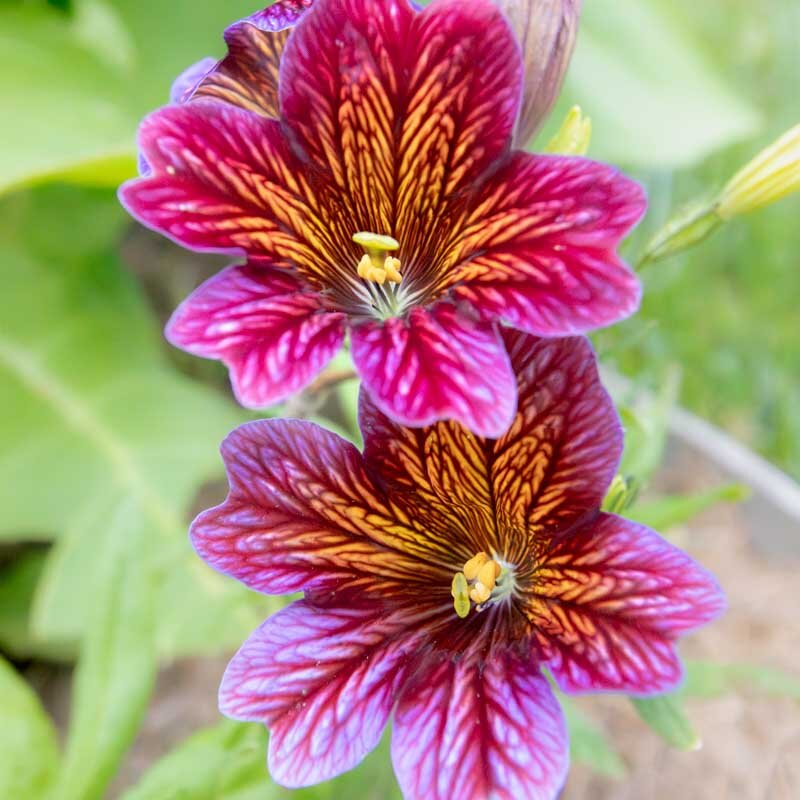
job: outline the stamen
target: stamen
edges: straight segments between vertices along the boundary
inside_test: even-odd
[[[514,590],[514,581],[511,567],[507,564],[505,570],[499,561],[489,557],[487,553],[481,551],[466,562],[462,572],[457,572],[453,579],[451,590],[457,615],[461,618],[467,617],[470,610],[470,600],[475,603],[478,611],[490,600],[494,601],[509,596]]]
[[[383,285],[387,281],[398,284],[403,280],[399,270],[401,264],[400,260],[389,255],[389,252],[399,249],[400,245],[397,240],[389,236],[367,232],[358,232],[352,237],[355,242],[363,247],[365,252],[358,265],[357,272],[360,278]]]

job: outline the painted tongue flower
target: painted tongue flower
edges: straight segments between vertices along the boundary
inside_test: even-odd
[[[120,196],[134,217],[192,249],[246,254],[248,263],[222,271],[187,299],[168,324],[168,339],[191,352],[227,363],[239,401],[254,408],[277,402],[307,385],[337,351],[349,329],[355,367],[380,409],[409,426],[454,418],[481,435],[501,435],[514,417],[516,386],[499,329],[499,322],[542,336],[563,336],[612,323],[632,313],[639,301],[639,281],[615,254],[616,246],[644,212],[642,189],[608,166],[580,158],[532,155],[509,149],[520,105],[523,70],[519,47],[504,16],[487,0],[437,0],[420,12],[403,0],[317,0],[291,31],[277,31],[303,4],[280,5],[228,30],[229,55],[192,90],[180,85],[176,95],[189,101],[160,110],[143,122],[139,142],[150,173],[123,186]]]
[[[221,709],[232,718],[264,722],[270,729],[269,769],[277,782],[295,787],[325,780],[355,766],[377,743],[393,712],[392,759],[404,796],[418,800],[552,799],[564,781],[568,760],[564,719],[541,667],[547,667],[563,691],[612,690],[642,695],[672,689],[682,676],[674,640],[722,612],[723,596],[708,572],[649,529],[598,510],[620,458],[622,434],[613,406],[599,382],[593,355],[585,338],[546,340],[507,330],[502,334],[519,384],[519,409],[508,432],[498,440],[479,438],[457,423],[444,421],[423,429],[404,428],[381,413],[363,391],[360,410],[365,452],[311,422],[276,420],[248,423],[230,435],[222,447],[231,489],[225,503],[200,515],[192,526],[192,544],[208,563],[259,591],[274,594],[304,591],[306,596],[265,621],[230,662],[220,690]]]

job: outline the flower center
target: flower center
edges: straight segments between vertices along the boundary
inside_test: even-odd
[[[387,281],[397,284],[401,282],[402,277],[399,272],[400,260],[387,254],[400,248],[399,242],[390,236],[366,232],[358,232],[352,237],[355,242],[363,247],[365,252],[358,265],[357,272],[362,279],[382,285]]]
[[[488,603],[503,600],[513,593],[515,586],[513,571],[511,565],[506,564],[496,557],[492,558],[482,550],[464,564],[463,571],[454,575],[451,588],[455,611],[460,618],[467,618],[471,608],[470,602],[474,603],[478,612],[482,611]]]
[[[378,317],[384,319],[400,315],[406,306],[404,294],[399,288],[402,278],[399,270],[401,261],[397,258],[388,254],[400,248],[400,243],[391,236],[361,231],[353,235],[353,241],[362,246],[365,252],[357,267],[357,274],[365,283],[369,298],[369,305]]]

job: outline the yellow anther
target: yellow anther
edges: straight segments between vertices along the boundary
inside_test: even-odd
[[[492,560],[488,560],[479,570],[477,578],[477,585],[482,585],[488,588],[490,592],[494,589],[496,580],[500,573],[500,568],[498,564]]]
[[[481,551],[465,563],[463,570],[465,576],[468,581],[472,581],[477,578],[480,570],[489,560],[489,556],[484,552]]]
[[[392,251],[397,250],[400,246],[399,242],[392,237],[368,232],[358,232],[351,238],[365,249],[365,254],[360,260],[357,271],[359,276],[365,280],[376,282],[381,285],[385,282],[400,283],[402,279],[399,269],[401,261],[387,254]]]
[[[480,582],[476,582],[470,590],[469,592],[469,596],[472,601],[479,605],[487,601],[491,595],[492,589]]]
[[[457,614],[462,619],[468,616],[470,608],[469,587],[466,579],[463,573],[456,573],[452,582],[451,593],[454,599],[454,607]]]

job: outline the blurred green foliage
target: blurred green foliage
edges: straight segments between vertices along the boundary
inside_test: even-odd
[[[796,196],[734,222],[693,250],[644,270],[645,296],[639,316],[602,334],[598,340],[621,370],[653,385],[660,383],[665,364],[676,363],[683,369],[679,401],[701,415],[719,424],[800,479],[800,317],[796,308],[800,290],[795,222],[800,214],[800,197]],[[762,112],[763,129],[752,139],[720,149],[692,170],[638,169],[650,194],[650,210],[639,236],[633,240],[632,253],[682,205],[697,197],[714,194],[753,155],[799,121],[797,94],[800,83],[800,5],[790,0],[769,0],[756,4],[746,0],[700,3],[689,0],[672,0],[657,3],[683,32],[685,38],[702,46],[706,59],[735,84],[738,95]],[[591,102],[580,97],[586,111],[591,114]]]
[[[118,206],[113,188],[136,170],[135,131],[141,116],[166,101],[171,79],[201,56],[221,54],[224,25],[255,9],[245,0],[173,0],[1,0],[0,5],[0,102],[7,113],[0,131],[0,320],[0,646],[14,658],[78,658],[69,731],[62,756],[51,724],[33,693],[9,665],[1,661],[0,796],[80,800],[102,797],[145,712],[159,659],[231,649],[272,607],[204,567],[191,551],[185,531],[200,492],[205,506],[220,498],[218,441],[248,415],[233,404],[219,369],[169,355],[160,337],[160,318],[179,298],[175,285],[199,282],[204,267],[179,268],[176,250],[167,248],[148,271],[139,263],[153,254],[139,237],[135,258],[123,257],[133,225]],[[636,4],[590,1],[560,110],[578,101],[595,122],[591,154],[636,170],[651,192],[651,214],[630,253],[683,202],[718,187],[759,147],[796,121],[800,8],[791,0],[711,0],[642,0]],[[639,317],[597,338],[609,362],[662,388],[646,408],[622,406],[629,441],[622,470],[644,483],[661,460],[666,414],[678,389],[670,365],[682,366],[681,400],[729,428],[796,474],[800,473],[800,360],[796,306],[800,277],[794,263],[797,199],[737,222],[693,252],[645,272],[647,294]],[[377,799],[396,794],[385,741],[357,774],[295,794],[271,785],[264,769],[265,732],[258,727],[225,723],[194,735],[150,771],[126,799],[295,797],[299,800],[359,795],[367,784]],[[768,688],[797,696],[795,679],[745,665],[716,670],[699,664],[690,671],[686,694]],[[625,765],[590,719],[569,702],[573,757],[609,775],[622,775]],[[632,508],[629,515],[668,526],[681,523],[712,502],[738,497],[738,486]],[[673,743],[685,746],[692,732],[677,695],[638,704],[643,717]],[[356,382],[339,392],[337,416],[344,432],[355,438]],[[542,140],[561,122],[558,109]]]

